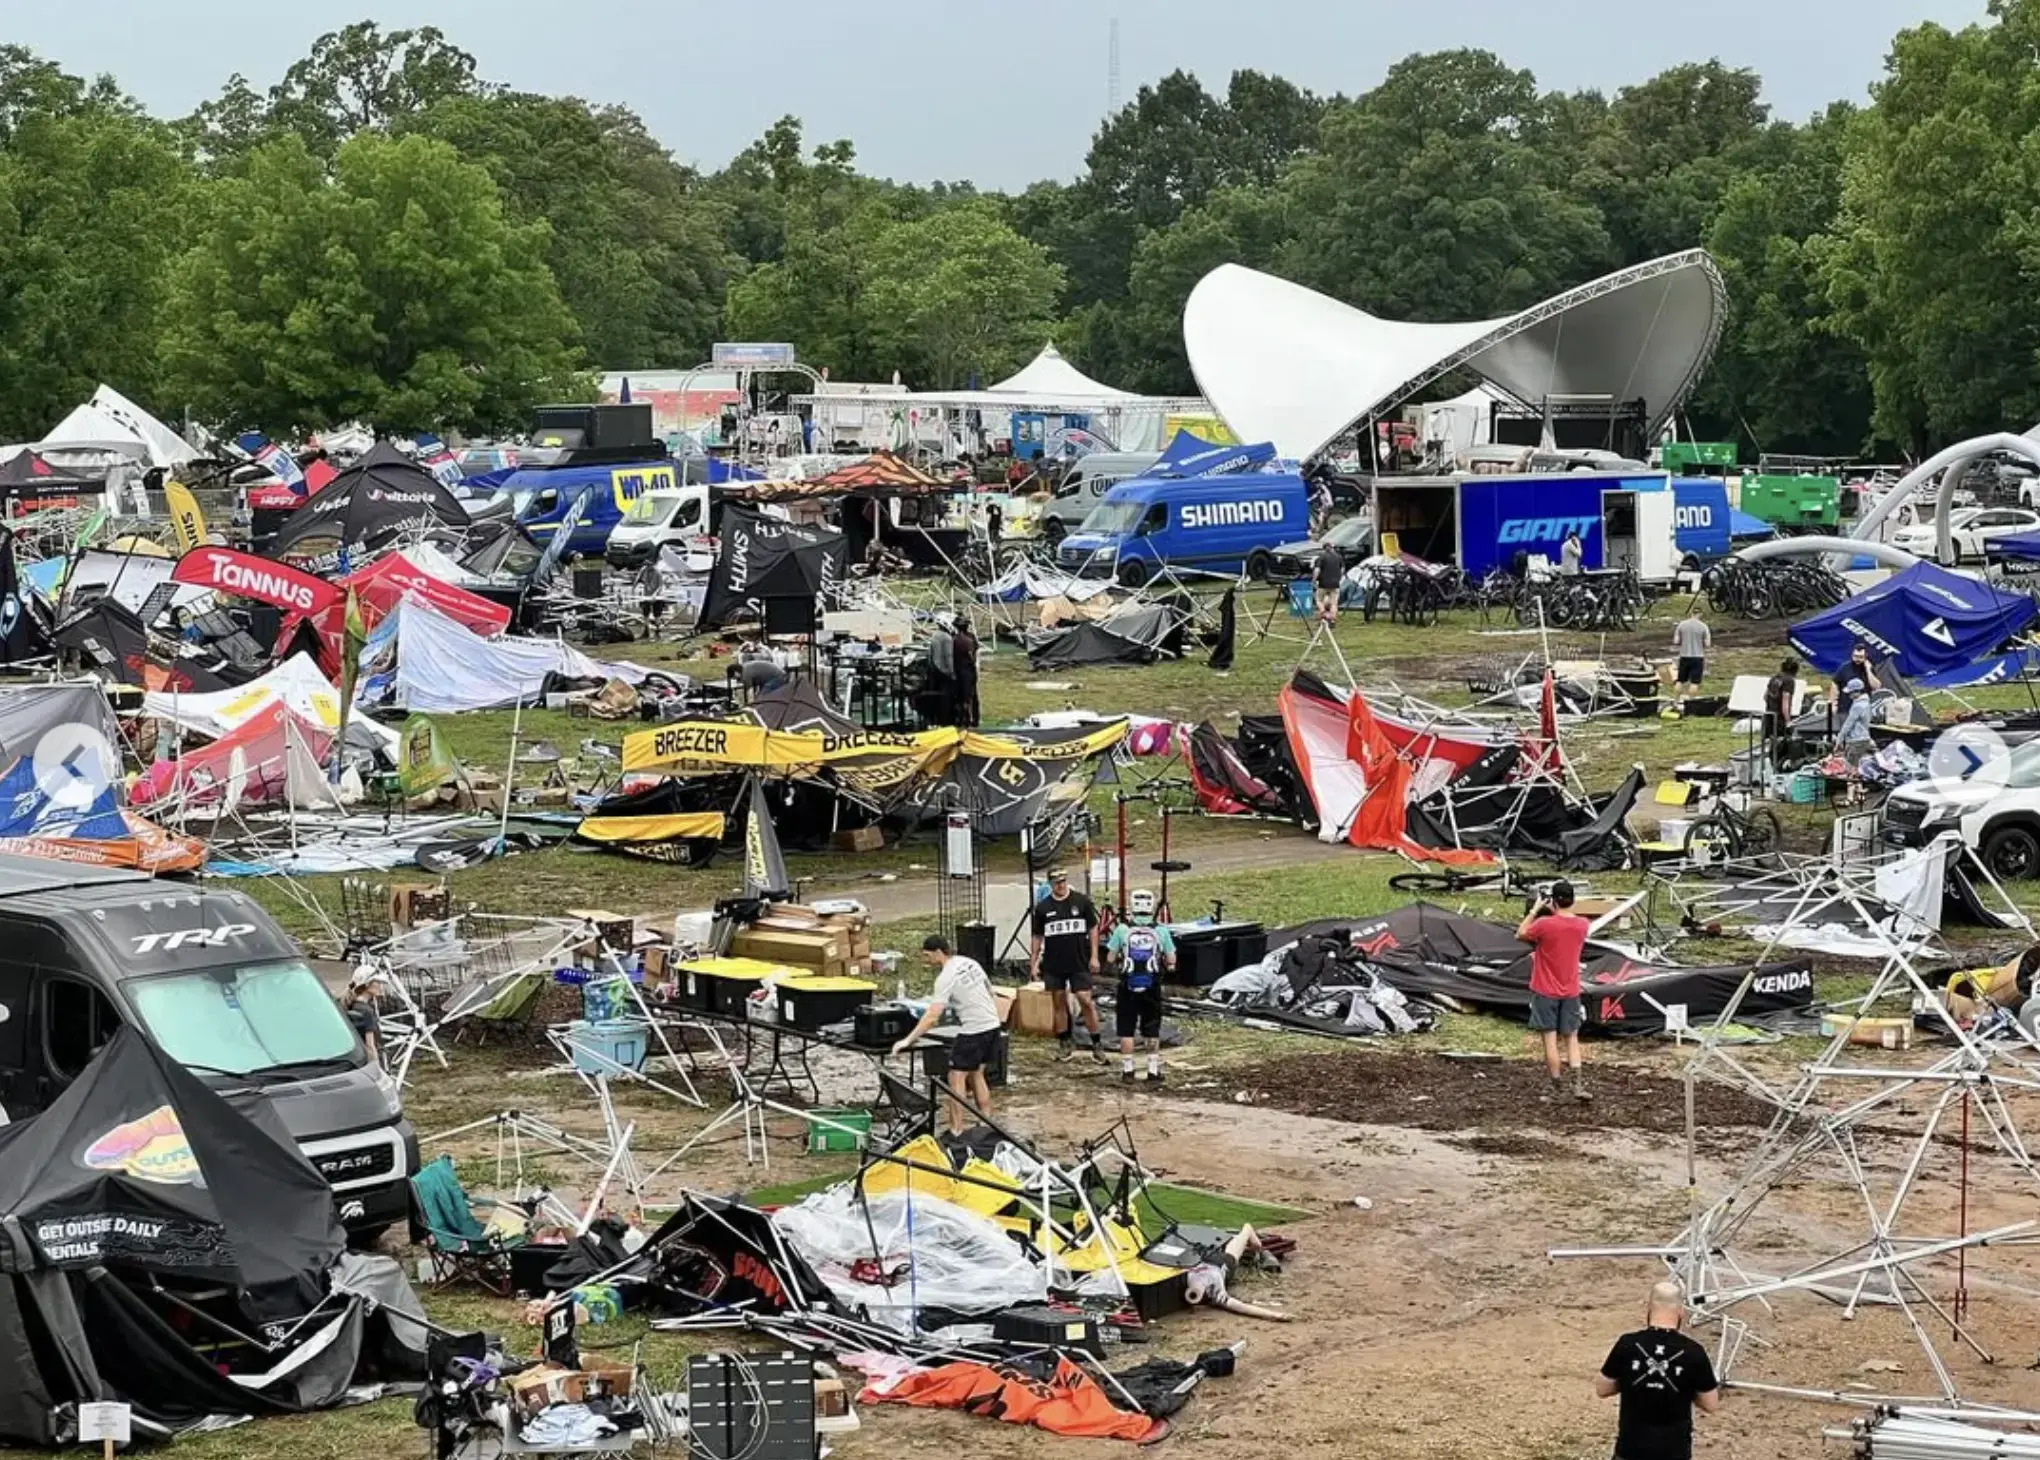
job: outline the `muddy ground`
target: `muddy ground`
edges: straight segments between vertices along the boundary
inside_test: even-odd
[[[1043,1148],[1070,1152],[1124,1114],[1146,1165],[1165,1177],[1310,1212],[1280,1228],[1300,1245],[1286,1273],[1242,1278],[1242,1295],[1289,1311],[1286,1326],[1193,1312],[1160,1325],[1158,1347],[1181,1357],[1243,1336],[1250,1341],[1236,1378],[1207,1384],[1178,1419],[1170,1451],[1208,1457],[1545,1457],[1606,1455],[1615,1415],[1590,1389],[1610,1340],[1636,1323],[1659,1265],[1643,1258],[1552,1260],[1551,1247],[1670,1241],[1688,1213],[1682,1088],[1668,1053],[1595,1048],[1592,1105],[1538,1103],[1543,1072],[1528,1059],[1473,1061],[1372,1050],[1288,1056],[1241,1069],[1206,1068],[1186,1053],[1161,1093],[1026,1054],[998,1103],[1001,1120]],[[1938,1388],[1925,1354],[1894,1310],[1865,1307],[1851,1321],[1820,1297],[1791,1295],[1738,1310],[1751,1326],[1736,1377],[1825,1391],[1931,1394]],[[2001,1360],[1988,1367],[1934,1323],[1934,1344],[1967,1396],[2035,1407],[2040,1384],[2025,1368],[2040,1347],[2040,1266],[2026,1247],[1974,1252],[1967,1265],[1971,1327]],[[866,1406],[862,1431],[834,1443],[851,1460],[900,1453],[1005,1460],[1126,1454],[1123,1445],[1058,1438],[958,1415]],[[1750,1272],[1787,1272],[1863,1240],[1863,1199],[1818,1165],[1774,1191],[1752,1218],[1737,1254]],[[1732,1392],[1719,1415],[1702,1422],[1699,1456],[1796,1457],[1821,1453],[1821,1427],[1848,1419],[1846,1407]],[[1760,1136],[1762,1106],[1711,1085],[1701,1097],[1700,1197],[1720,1194]],[[2033,1185],[1983,1146],[1980,1128],[1971,1147],[1968,1225],[1973,1230],[2036,1217]],[[1907,1235],[1957,1230],[1957,1150],[1937,1143],[1896,1228]],[[447,1073],[439,1100],[573,1107],[564,1080]],[[740,1140],[702,1147],[663,1181],[712,1190],[741,1190],[768,1178],[744,1162]],[[707,1117],[635,1089],[618,1099],[646,1148],[675,1145]],[[1918,1130],[1919,1101],[1890,1112],[1862,1147],[1880,1203],[1911,1149],[1899,1136]],[[795,1152],[798,1123],[778,1116],[770,1181],[796,1179],[816,1168]],[[825,1098],[868,1099],[854,1061],[821,1069]],[[1929,1294],[1948,1302],[1957,1283],[1949,1258],[1919,1269]]]

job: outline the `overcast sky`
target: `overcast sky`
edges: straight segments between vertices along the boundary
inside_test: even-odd
[[[810,141],[850,137],[866,170],[904,180],[967,179],[992,189],[1075,175],[1108,100],[1108,20],[1119,18],[1122,96],[1181,66],[1219,92],[1237,67],[1278,73],[1319,92],[1366,90],[1397,57],[1418,51],[1481,46],[1534,71],[1545,88],[1614,90],[1679,62],[1711,57],[1760,70],[1777,113],[1799,119],[1835,98],[1860,99],[1880,72],[1894,32],[1929,19],[1954,27],[1983,18],[1985,0],[1006,0],[780,0],[776,3],[545,3],[535,0],[0,0],[0,40],[25,44],[76,71],[108,71],[159,115],[183,115],[238,70],[264,89],[323,32],[369,17],[389,28],[434,24],[477,57],[484,77],[521,89],[629,104],[680,158],[713,169],[787,112],[803,118]]]

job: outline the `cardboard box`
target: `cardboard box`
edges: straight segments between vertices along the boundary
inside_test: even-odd
[[[580,1374],[551,1365],[542,1365],[510,1378],[509,1387],[513,1404],[523,1413],[534,1414],[556,1404],[581,1402],[586,1387],[579,1382]]]
[[[1055,1001],[1058,996],[1037,983],[1018,989],[1013,1001],[1013,1016],[1009,1021],[1010,1027],[1017,1033],[1030,1036],[1053,1037],[1055,1033]]]
[[[643,965],[646,981],[650,983],[664,982],[671,977],[676,960],[675,952],[668,944],[654,942],[643,949]]]
[[[849,1412],[849,1394],[843,1382],[836,1378],[819,1378],[815,1381],[814,1412],[818,1418],[841,1417]]]
[[[841,971],[851,962],[851,939],[847,931],[841,929],[800,931],[767,927],[761,924],[740,932],[733,937],[730,951],[733,955],[824,971]]]
[[[880,850],[884,844],[882,830],[875,825],[851,830],[838,831],[831,838],[831,847],[837,851],[860,852]]]
[[[450,899],[444,887],[436,884],[392,884],[389,891],[390,918],[393,926],[404,928],[447,919],[450,915]]]

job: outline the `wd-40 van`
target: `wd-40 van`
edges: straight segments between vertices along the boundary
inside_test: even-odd
[[[122,1025],[133,1026],[224,1096],[264,1100],[332,1188],[342,1223],[363,1237],[410,1218],[410,1179],[418,1167],[417,1139],[401,1108],[398,1086],[369,1054],[323,983],[288,936],[246,894],[165,883],[138,872],[0,855],[0,1116],[17,1121],[43,1110],[76,1078]]]
[[[1244,472],[1177,479],[1145,478],[1113,486],[1076,532],[1063,540],[1058,551],[1058,565],[1087,576],[1112,576],[1126,586],[1141,586],[1167,568],[1266,577],[1276,548],[1308,534],[1308,493],[1302,478],[1293,472]]]

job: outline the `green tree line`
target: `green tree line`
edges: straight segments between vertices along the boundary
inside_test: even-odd
[[[355,24],[328,35],[266,88],[238,75],[188,118],[153,118],[110,77],[80,78],[20,47],[0,45],[0,440],[34,438],[103,378],[169,415],[289,433],[360,419],[387,429],[515,427],[538,400],[587,391],[592,369],[691,366],[716,338],[786,339],[835,376],[947,387],[999,378],[1051,339],[1090,373],[1133,390],[1193,394],[1179,323],[1196,279],[1224,261],[1266,268],[1392,319],[1493,317],[1620,267],[1683,248],[1707,247],[1727,277],[1731,311],[1710,372],[1688,410],[1693,432],[1775,452],[1916,452],[1971,433],[2040,421],[2040,182],[2040,0],[1994,0],[1983,25],[1902,31],[1865,105],[1839,102],[1803,123],[1773,117],[1756,73],[1704,60],[1608,94],[1541,90],[1533,75],[1476,49],[1413,55],[1358,95],[1317,96],[1277,76],[1238,71],[1219,95],[1182,71],[1147,86],[1099,127],[1078,176],[1000,195],[965,184],[904,185],[860,171],[851,141],[812,142],[789,116],[712,174],[681,164],[627,108],[497,87],[440,31]]]

